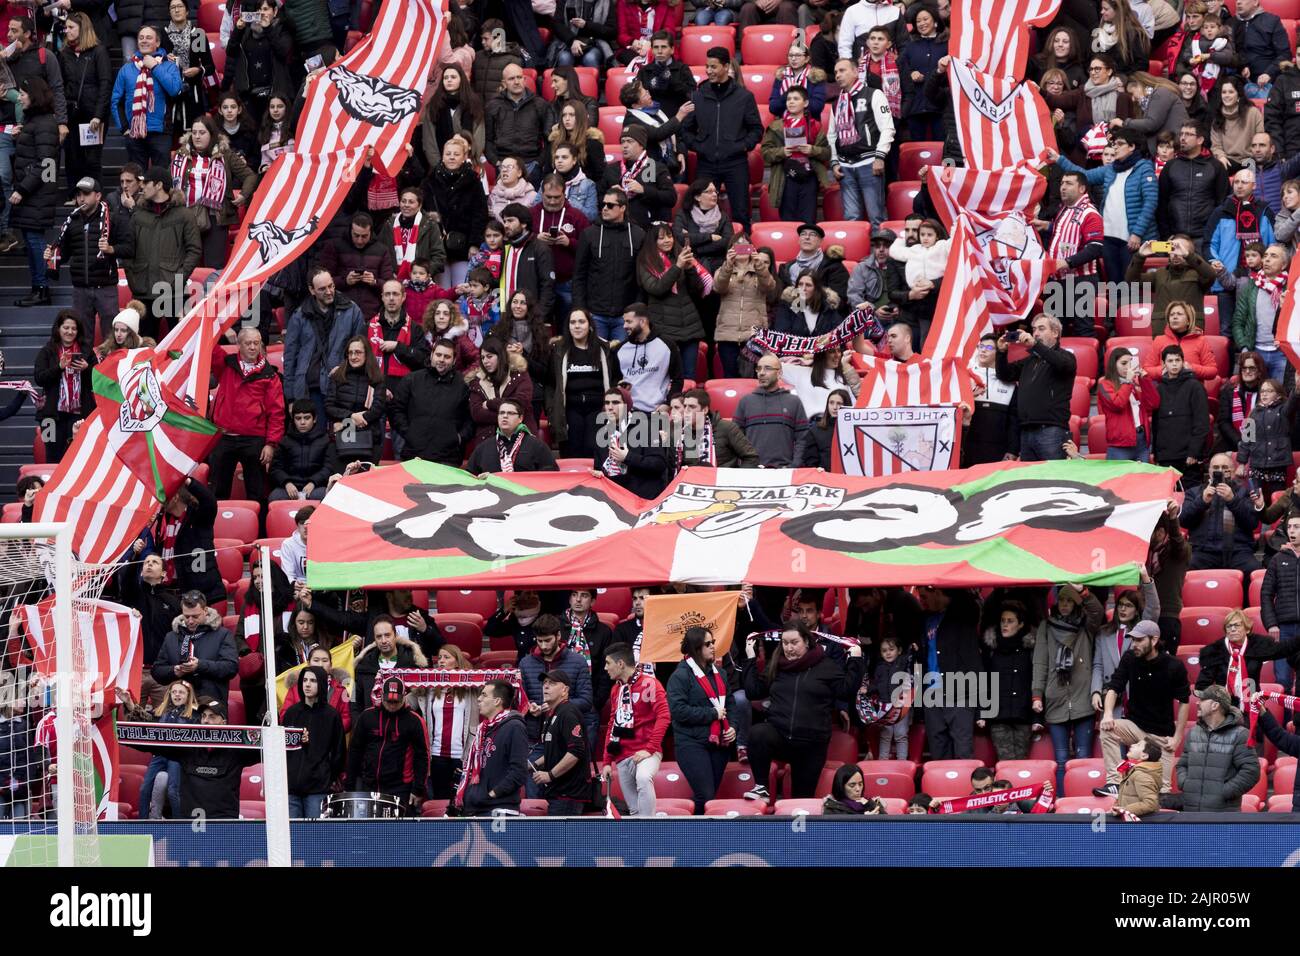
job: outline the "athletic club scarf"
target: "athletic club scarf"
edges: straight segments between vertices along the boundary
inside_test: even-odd
[[[1064,260],[1078,253],[1085,243],[1084,224],[1091,217],[1097,217],[1096,226],[1101,227],[1100,215],[1089,199],[1086,193],[1082,198],[1072,205],[1062,208],[1054,221],[1052,237],[1048,251],[1048,258]],[[1098,260],[1094,259],[1068,271],[1077,275],[1095,275],[1098,270]]]
[[[133,139],[145,139],[148,134],[147,124],[149,114],[155,109],[155,87],[152,71],[144,66],[144,57],[137,52],[131,61],[138,71],[132,97],[128,136]]]
[[[1208,97],[1222,71],[1222,67],[1211,60],[1207,60],[1198,66],[1192,68],[1192,72],[1199,80],[1201,93]],[[1213,41],[1208,42],[1198,34],[1192,38],[1191,47],[1191,56],[1207,55],[1223,51],[1227,45],[1227,38],[1222,36],[1218,37]]]
[[[160,531],[159,535],[161,547],[160,554],[163,560],[165,573],[164,584],[175,583],[177,576],[175,565],[175,544],[183,519],[164,513],[161,519]]]
[[[860,77],[865,77],[867,73],[875,73],[880,77],[882,89],[886,96],[891,114],[896,120],[901,115],[901,83],[895,53],[887,51],[880,60],[874,60],[868,49],[864,48],[859,64],[858,72]]]
[[[455,795],[454,802],[456,806],[463,806],[466,788],[471,784],[476,784],[480,782],[481,773],[486,761],[485,742],[490,733],[515,715],[513,710],[503,710],[494,717],[481,722],[464,759],[462,775]]]
[[[843,322],[828,334],[820,337],[802,336],[768,330],[755,330],[745,347],[746,351],[756,359],[769,352],[779,357],[800,356],[834,348],[845,349],[860,334],[873,341],[878,340],[885,332],[874,314],[874,308],[868,305],[851,313]]]
[[[726,683],[716,666],[706,675],[692,657],[685,660],[709,701],[716,709],[720,704],[725,705],[726,695]],[[722,742],[722,736],[729,727],[728,721],[724,717],[713,720],[709,730],[709,743],[719,747]]]
[[[265,354],[255,362],[251,363],[246,362],[241,358],[237,359],[242,376],[246,378],[262,370],[266,367],[267,362]]]
[[[525,229],[518,237],[509,240],[505,248],[500,271],[500,283],[499,287],[500,301],[504,303],[509,303],[511,297],[518,287],[518,273],[523,257],[524,249],[530,238],[529,230]]]
[[[841,92],[836,102],[834,117],[837,145],[842,146],[858,143],[860,137],[856,122],[855,113],[853,103],[856,96],[862,92],[865,87],[865,82],[861,79],[849,90]]]
[[[1275,309],[1280,309],[1281,304],[1286,285],[1287,276],[1283,273],[1270,277],[1261,270],[1250,274],[1251,279],[1257,288],[1267,293]]]
[[[210,209],[219,210],[224,205],[227,183],[227,173],[225,161],[216,155],[206,157],[196,153],[188,157],[178,151],[172,163],[172,175],[175,182],[183,189],[187,206],[201,205]]]
[[[582,656],[590,669],[591,662],[591,654],[589,645],[586,638],[585,630],[587,623],[591,620],[593,615],[589,612],[579,621],[571,610],[565,610],[564,615],[565,626],[568,630],[568,636],[564,645]]]
[[[603,473],[611,478],[616,478],[626,474],[627,470],[625,463],[620,462],[612,455],[607,455],[602,467]],[[611,436],[610,444],[612,448],[616,444],[626,444],[624,429],[620,430]]]
[[[1251,413],[1257,394],[1240,385],[1234,389],[1232,411],[1232,421],[1235,429],[1240,431],[1242,423]]]
[[[1006,805],[1030,799],[1037,801],[1030,812],[1035,814],[1052,812],[1055,800],[1053,785],[1049,782],[1037,785],[996,791],[939,801],[937,808],[932,807],[930,813],[955,814],[977,809]]]
[[[629,168],[625,160],[620,165],[621,170],[619,184],[623,191],[627,192],[630,185],[638,181],[638,177],[649,161],[649,152],[643,152],[639,158]]]
[[[502,267],[504,255],[502,249],[493,249],[483,246],[469,261],[469,270],[480,267],[487,269],[494,279],[499,279],[502,273]]]
[[[398,204],[399,196],[395,179],[376,169],[367,188],[367,207],[372,210],[384,210],[392,208]]]
[[[716,467],[716,446],[714,440],[712,421],[710,415],[705,415],[704,422],[700,430],[699,440],[696,444],[697,459],[696,463],[702,466]],[[686,441],[686,429],[682,428],[676,447],[677,469],[679,472],[684,464]]]
[[[1234,210],[1235,235],[1239,243],[1239,254],[1238,261],[1235,265],[1239,268],[1244,267],[1245,263],[1244,257],[1246,245],[1250,243],[1259,241],[1261,237],[1257,213],[1252,200],[1243,201],[1233,198]]]
[[[1273,692],[1262,692],[1258,695],[1260,700],[1250,700],[1247,705],[1247,709],[1249,717],[1249,731],[1248,746],[1253,749],[1256,743],[1257,725],[1259,714],[1263,707],[1261,700],[1276,700],[1281,701],[1284,708],[1293,712],[1300,711],[1300,697]]]
[[[810,89],[809,78],[811,67],[806,65],[803,69],[796,71],[789,67],[784,68],[779,75],[779,94],[782,100],[792,86],[801,86],[806,90]]]
[[[411,268],[415,257],[423,216],[423,212],[416,212],[410,226],[404,226],[402,217],[396,217],[394,221],[393,234],[394,251],[397,268],[397,279],[404,281],[410,277]]]
[[[66,218],[52,246],[53,253],[49,267],[52,271],[58,271],[61,255],[61,246],[72,219],[80,211],[74,208],[74,212]],[[100,219],[99,238],[111,244],[111,218],[107,203],[101,200],[98,205]],[[100,249],[96,254],[96,259],[104,259],[105,253]]]
[[[492,326],[491,314],[497,305],[497,297],[495,292],[491,292],[481,300],[477,300],[467,295],[462,298],[461,303],[463,313],[466,319],[470,341],[476,346],[481,346],[483,342],[483,326]]]
[[[783,142],[785,146],[798,145],[811,146],[818,134],[819,126],[816,122],[805,114],[796,118],[788,113],[782,117]],[[805,179],[812,174],[811,161],[807,152],[797,152],[784,158],[783,167],[787,175],[793,176],[798,182]]]
[[[42,390],[29,381],[25,380],[13,380],[9,381],[0,381],[0,389],[9,389],[23,392],[32,397],[33,400],[39,402],[43,396]]]
[[[385,320],[378,314],[370,320],[367,337],[376,358],[383,364],[384,358],[382,347],[385,340],[384,331]],[[409,347],[411,340],[411,331],[412,321],[407,315],[396,339],[398,345]],[[395,362],[401,369],[405,369],[405,365],[399,361]]]
[[[500,457],[500,471],[504,473],[513,473],[515,469],[515,463],[525,436],[529,434],[527,427],[521,424],[509,439],[498,430],[496,434],[497,449]]]
[[[216,749],[253,749],[262,747],[262,727],[249,725],[168,724],[118,721],[116,725],[117,741],[135,746],[142,745],[148,748],[161,747],[200,747]],[[287,749],[300,749],[303,744],[303,730],[298,728],[285,728]]]
[[[480,687],[494,680],[504,680],[510,683],[516,694],[516,708],[522,710],[527,708],[528,702],[519,670],[445,670],[429,668],[391,668],[384,671],[383,678],[398,677],[409,691],[429,688],[442,690]],[[383,680],[377,680],[372,695],[373,702],[378,706]]]
[[[1249,637],[1247,636],[1239,645],[1229,640],[1225,641],[1229,660],[1225,685],[1230,694],[1239,701],[1244,702],[1250,698],[1247,685],[1246,654]]]
[[[632,736],[634,732],[634,689],[640,692],[641,699],[645,700],[649,696],[642,685],[647,679],[642,673],[635,673],[631,680],[618,683],[614,693],[608,741],[606,749],[609,754],[618,754],[621,750],[622,740]]]
[[[61,363],[67,360],[59,381],[59,394],[57,404],[57,411],[73,414],[80,414],[82,410],[82,374],[72,367],[71,361],[82,356],[80,350],[74,346],[60,346],[59,359]]]

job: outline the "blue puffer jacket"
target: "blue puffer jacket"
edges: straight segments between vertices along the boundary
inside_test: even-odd
[[[307,376],[317,344],[317,323],[322,317],[315,301],[310,295],[288,320],[284,340],[284,393],[286,401],[308,397],[309,387]],[[334,316],[317,383],[312,383],[323,395],[329,392],[328,374],[344,360],[344,349],[349,338],[365,335],[367,326],[359,306],[341,295],[336,295]]]
[[[1159,196],[1158,186],[1153,163],[1147,159],[1139,159],[1132,168],[1132,173],[1126,178],[1124,195],[1128,233],[1144,240],[1157,238],[1155,219]],[[1117,175],[1113,164],[1085,170],[1064,156],[1059,156],[1057,166],[1064,172],[1082,173],[1090,185],[1102,184],[1103,196],[1109,191]]]
[[[152,72],[155,86],[154,105],[147,118],[147,132],[152,133],[168,131],[167,117],[171,100],[181,92],[182,79],[176,64],[164,59]],[[139,70],[134,61],[128,60],[118,72],[113,89],[111,103],[112,114],[120,129],[124,133],[130,129],[131,105]],[[160,49],[157,55],[166,57],[165,51]]]
[[[1220,262],[1231,272],[1237,269],[1241,254],[1241,243],[1237,236],[1236,222],[1238,214],[1236,197],[1229,195],[1211,215],[1204,232],[1206,246],[1205,259]],[[1257,199],[1252,199],[1247,206],[1258,222],[1261,243],[1267,247],[1275,241],[1272,223],[1275,217],[1273,209]],[[1223,287],[1217,279],[1212,287],[1213,292],[1223,291]]]

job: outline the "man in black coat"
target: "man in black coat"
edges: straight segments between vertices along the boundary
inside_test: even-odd
[[[229,683],[238,672],[238,652],[233,634],[221,624],[221,617],[209,604],[201,592],[189,591],[181,596],[181,614],[172,631],[167,635],[151,669],[153,679],[164,686],[178,679],[190,680],[198,697],[207,697],[224,702],[228,699]]]
[[[620,138],[622,158],[620,164],[607,164],[602,185],[605,190],[618,186],[626,192],[628,200],[627,221],[647,229],[652,222],[669,220],[676,200],[676,194],[668,168],[647,151],[648,135],[646,126],[624,126]]]
[[[122,572],[121,582],[123,602],[141,614],[141,641],[143,653],[143,665],[151,668],[176,618],[181,612],[181,602],[177,592],[163,584],[165,569],[162,556],[154,554],[144,559],[137,574],[132,565],[127,565]],[[142,690],[142,697],[153,696]]]
[[[1300,152],[1300,69],[1292,62],[1287,62],[1274,79],[1263,110],[1265,129],[1271,136],[1281,156],[1292,156]]]
[[[474,432],[469,413],[469,394],[464,378],[455,371],[455,345],[447,340],[440,340],[434,344],[431,356],[431,366],[404,376],[394,393],[389,409],[395,429],[405,440],[401,452],[404,460],[418,458],[459,468],[464,459],[463,448]]]
[[[1193,120],[1182,125],[1178,134],[1179,154],[1165,164],[1159,178],[1157,216],[1158,229],[1161,236],[1184,234],[1198,241],[1202,240],[1209,217],[1228,194],[1229,186],[1225,168],[1214,157],[1203,153],[1207,137],[1206,131]]]
[[[550,449],[531,434],[523,423],[523,405],[515,399],[502,399],[499,405],[497,416],[497,430],[489,439],[481,442],[475,449],[465,467],[468,472],[481,477],[498,472],[557,471],[558,466]]]
[[[485,684],[478,698],[479,715],[483,720],[465,761],[465,773],[455,801],[463,816],[489,815],[497,810],[517,816],[520,803],[520,793],[527,777],[529,743],[522,716],[512,709],[516,698],[515,689],[503,679]]]
[[[611,343],[623,342],[627,337],[622,320],[624,309],[638,298],[636,261],[644,238],[643,230],[627,221],[628,196],[620,187],[604,190],[599,222],[588,227],[579,238],[572,283],[572,308],[589,312],[597,335]]]
[[[164,505],[162,514],[152,533],[141,536],[142,546],[135,552],[142,557],[150,553],[162,553],[165,545],[161,538],[169,522],[181,521],[173,542],[175,578],[171,581],[179,591],[197,590],[204,594],[209,605],[224,600],[228,595],[215,557],[214,528],[219,503],[207,485],[190,477]]]
[[[561,618],[565,629],[561,635],[562,645],[587,660],[591,671],[593,698],[593,712],[598,715],[602,713],[609,698],[613,684],[604,667],[606,652],[613,642],[612,630],[602,622],[592,608],[595,598],[595,588],[581,588],[570,591],[568,609]]]
[[[674,58],[674,36],[664,29],[651,34],[651,61],[640,70],[637,80],[649,93],[665,114],[672,117],[691,98],[696,89],[696,81],[688,65]]]
[[[237,819],[240,815],[240,788],[244,769],[263,760],[261,747],[167,747],[152,750],[146,746],[141,749],[180,763],[182,774],[180,785],[181,803],[178,814],[180,819]],[[199,723],[205,727],[225,725],[228,720],[227,706],[220,700],[213,700],[199,706]]]
[[[822,246],[825,234],[821,226],[813,221],[799,226],[798,233],[799,253],[795,259],[780,266],[777,275],[780,290],[792,286],[803,273],[810,272],[816,277],[822,287],[834,291],[842,303],[847,303],[849,274],[844,265],[842,254],[831,255],[829,251],[823,251]],[[847,304],[844,308],[845,314],[852,310]]]
[[[373,236],[373,220],[367,212],[357,212],[351,217],[348,236],[322,241],[318,254],[318,265],[330,272],[338,289],[360,308],[363,320],[367,322],[380,311],[380,291],[387,280],[394,278],[396,271],[393,249]]]
[[[100,205],[103,198],[100,184],[92,177],[84,177],[76,183],[76,204],[62,226],[57,238],[46,250],[47,269],[56,276],[60,264],[66,263],[73,290],[73,307],[87,328],[94,328],[97,316],[100,329],[110,330],[118,309],[117,287],[119,254],[124,259],[131,256],[131,232],[128,214],[120,210],[115,214],[106,204]]]
[[[708,81],[697,88],[692,97],[695,109],[682,123],[682,133],[686,146],[697,153],[697,178],[710,179],[723,188],[727,196],[733,221],[738,222],[748,231],[750,220],[749,170],[747,154],[757,146],[763,134],[763,127],[753,94],[730,77],[731,55],[724,46],[707,50],[706,66]]]
[[[1245,481],[1239,484],[1233,480],[1232,461],[1228,454],[1217,454],[1210,459],[1208,481],[1187,488],[1180,514],[1180,523],[1187,531],[1192,550],[1190,568],[1194,570],[1237,569],[1247,579],[1260,565],[1254,554],[1255,546],[1254,533],[1259,524],[1259,513]]]
[[[604,422],[597,434],[597,452],[593,460],[593,474],[609,478],[620,486],[645,499],[655,499],[666,486],[670,473],[669,448],[659,443],[658,432],[650,427],[650,417],[641,412],[630,417],[630,392],[612,387],[606,390],[603,402]]]
[[[338,470],[334,446],[323,428],[318,427],[315,406],[306,398],[293,401],[290,407],[292,423],[278,444],[271,464],[269,501],[304,499],[309,500],[322,500],[325,496],[330,475]]]
[[[1065,460],[1064,442],[1069,438],[1070,403],[1077,367],[1075,355],[1059,346],[1062,329],[1059,319],[1046,314],[1041,314],[1033,319],[1032,334],[1019,331],[1018,344],[1030,350],[1028,356],[1015,362],[1008,361],[1009,338],[1013,333],[999,337],[997,344],[996,376],[1004,382],[1017,384],[1016,402],[1020,431],[1020,461]]]
[[[1269,85],[1280,70],[1280,63],[1290,59],[1290,42],[1280,18],[1275,14],[1261,10],[1261,0],[1237,0],[1236,14],[1230,21],[1233,34],[1233,44],[1242,76],[1254,83],[1263,86]]]
[[[1177,468],[1188,480],[1197,480],[1209,433],[1208,400],[1204,388],[1191,370],[1186,368],[1181,346],[1170,345],[1161,350],[1163,373],[1157,384],[1161,403],[1152,420],[1152,447],[1155,461],[1162,466]]]
[[[919,597],[923,613],[921,639],[914,647],[918,660],[925,662],[922,686],[917,692],[925,722],[927,742],[933,759],[970,759],[973,755],[973,735],[979,700],[968,699],[969,689],[978,688],[979,675],[985,670],[979,644],[980,605],[978,599],[968,591],[941,589],[929,586],[921,588]],[[936,688],[926,692],[933,682]]]
[[[520,203],[510,203],[502,211],[501,220],[506,240],[505,260],[503,264],[503,279],[513,278],[513,285],[504,281],[499,305],[504,316],[507,312],[510,298],[516,290],[527,292],[538,307],[541,315],[551,316],[555,300],[555,271],[550,247],[532,234],[532,216],[530,208]]]

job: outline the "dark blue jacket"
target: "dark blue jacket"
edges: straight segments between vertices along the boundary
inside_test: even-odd
[[[1235,16],[1230,21],[1233,32],[1233,43],[1239,65],[1249,69],[1252,80],[1263,74],[1268,74],[1272,79],[1278,75],[1281,62],[1295,60],[1290,51],[1291,44],[1281,20],[1276,14],[1260,10],[1247,21]]]
[[[490,733],[491,746],[485,750],[487,755],[480,773],[479,783],[467,783],[463,807],[464,815],[484,815],[496,808],[519,809],[521,793],[528,771],[529,737],[524,728],[524,720],[520,715],[514,713]],[[497,796],[489,797],[490,792]]]
[[[902,107],[902,116],[909,117],[922,114],[943,112],[943,106],[932,103],[926,95],[924,88],[924,78],[938,71],[938,61],[949,52],[947,39],[938,37],[922,38],[913,32],[912,38],[897,56],[897,63],[903,96]],[[922,74],[922,81],[914,81],[911,75],[914,71]]]
[[[682,660],[671,675],[666,688],[674,738],[679,743],[687,741],[700,745],[708,745],[709,731],[716,718],[716,712],[691,668],[688,660]],[[729,722],[734,722],[735,700],[728,689],[725,698]],[[725,691],[728,682],[726,675],[722,673],[722,683]]]
[[[591,672],[584,658],[580,654],[561,646],[556,657],[548,664],[541,657],[540,649],[535,648],[518,663],[525,692],[529,701],[539,703],[543,700],[542,675],[551,670],[563,671],[570,679],[570,701],[576,705],[583,714],[584,722],[594,726],[596,716],[593,706],[593,696]],[[539,740],[541,717],[529,716],[524,718],[528,739],[534,741]]]
[[[329,392],[329,372],[343,361],[346,342],[353,337],[367,335],[367,324],[358,305],[341,295],[336,295],[333,322],[329,329],[327,346],[320,364],[319,379],[313,383],[308,382],[308,373],[317,344],[317,322],[323,317],[315,300],[310,295],[288,320],[284,342],[284,395],[287,402],[308,397],[309,389],[317,389],[323,395]]]
[[[1207,505],[1202,496],[1204,485],[1198,485],[1187,490],[1180,514],[1180,522],[1187,530],[1193,553],[1204,552],[1219,560],[1226,552],[1254,552],[1254,531],[1260,523],[1246,484],[1235,487],[1233,501],[1226,503],[1216,495]],[[1224,508],[1229,508],[1235,520],[1232,541],[1224,541]]]

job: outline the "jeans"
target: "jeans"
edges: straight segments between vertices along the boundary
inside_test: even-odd
[[[786,176],[779,208],[779,212],[783,221],[796,222],[808,222],[816,219],[816,208],[818,192],[818,183],[815,176],[811,176],[805,181],[799,183]]]
[[[1109,282],[1122,282],[1133,253],[1128,247],[1127,238],[1122,239],[1106,236],[1103,243],[1103,261],[1105,269],[1105,280]]]
[[[549,798],[546,816],[573,817],[582,816],[586,805],[584,801],[570,798]]]
[[[286,500],[301,500],[296,497],[291,499],[286,490],[282,487],[271,490],[267,499],[270,502]],[[324,499],[327,491],[327,487],[323,486],[315,489],[307,496],[307,501],[319,501]]]
[[[596,334],[610,342],[623,342],[626,338],[626,333],[624,329],[621,315],[614,316],[593,314],[592,320],[596,328]]]
[[[909,747],[909,735],[911,720],[910,713],[891,725],[882,725],[878,742],[878,749],[877,759],[896,759],[903,760],[908,759]]]
[[[572,279],[561,282],[555,282],[554,289],[556,304],[555,308],[554,327],[559,328],[567,327],[568,318],[572,309]]]
[[[173,816],[180,816],[180,793],[181,769],[179,761],[170,761],[160,756],[154,756],[149,763],[142,783],[138,805],[140,818],[163,819],[162,805],[154,806],[153,795],[155,779],[161,775],[165,775],[167,797]]]
[[[138,163],[147,171],[155,167],[166,170],[168,168],[171,145],[171,135],[166,132],[149,132],[144,139],[124,138],[128,160]]]
[[[726,196],[733,222],[739,222],[747,233],[751,223],[750,185],[747,157],[742,156],[724,166],[707,161],[701,157],[697,166],[696,178],[707,179],[715,183]]]
[[[784,737],[771,723],[763,723],[753,728],[750,737],[750,759],[755,785],[770,789],[769,782],[771,767],[774,760],[782,760],[789,763],[791,776],[791,796],[796,799],[813,797],[825,762],[829,741],[795,743]]]
[[[46,288],[48,284],[46,263],[44,259],[45,239],[44,230],[23,228],[22,232],[29,271],[31,275],[31,283],[33,288]]]
[[[1268,372],[1266,377],[1275,379],[1280,383],[1284,382],[1288,363],[1285,353],[1279,349],[1267,350],[1257,349],[1258,353],[1263,359]]]
[[[747,747],[752,723],[753,713],[752,705],[748,700],[746,692],[742,689],[733,693],[734,712],[731,716],[732,725],[736,731],[736,738],[735,742],[738,747]],[[678,760],[680,766],[680,756]]]
[[[1093,717],[1089,716],[1069,722],[1056,724],[1047,724],[1052,742],[1057,766],[1057,776],[1056,783],[1057,793],[1063,793],[1066,765],[1071,756],[1078,759],[1091,757],[1093,727]],[[1074,738],[1073,754],[1071,755],[1069,746],[1072,729]]]
[[[662,761],[662,754],[653,754],[639,763],[635,762],[632,756],[625,757],[614,764],[624,799],[628,807],[629,814],[648,818],[654,816],[656,805],[656,797],[654,780]]]
[[[723,371],[723,378],[739,378],[738,365],[741,348],[741,343],[731,342],[718,342],[717,347],[719,358]]]
[[[15,140],[12,134],[0,133],[0,189],[3,189],[4,204],[0,212],[0,232],[8,231],[11,206],[8,200],[13,191],[13,163],[15,152]]]
[[[581,66],[599,69],[603,64],[604,58],[599,47],[592,44],[582,55],[580,60],[574,56],[570,48],[557,49],[555,56],[555,62],[557,66],[572,66],[576,63]]]
[[[725,26],[731,24],[735,18],[735,10],[724,8],[717,9],[709,7],[704,7],[696,10],[695,19],[695,25],[700,26]]]
[[[1068,429],[1060,426],[1024,426],[1021,430],[1020,460],[1026,462],[1060,460],[1064,460],[1066,455],[1062,445],[1070,436]]]
[[[873,174],[873,162],[868,162],[853,167],[841,166],[840,192],[844,218],[848,221],[861,221],[868,217],[872,226],[878,226],[886,217],[884,177]]]
[[[322,793],[299,796],[288,794],[288,802],[289,818],[294,819],[318,819],[322,814],[327,794]]]
[[[465,282],[469,269],[468,261],[448,262],[439,278],[439,284],[446,288],[452,288]]]
[[[677,739],[675,746],[676,761],[691,788],[695,804],[694,811],[696,815],[703,815],[707,801],[714,799],[725,773],[727,762],[727,752],[725,748]]]
[[[1106,460],[1134,461],[1145,462],[1149,460],[1149,448],[1144,429],[1140,427],[1137,431],[1137,440],[1135,446],[1124,448],[1126,447],[1107,446]]]

